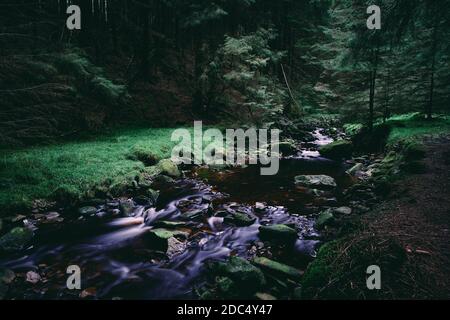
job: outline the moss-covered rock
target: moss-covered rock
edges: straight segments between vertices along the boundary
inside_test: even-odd
[[[216,261],[209,264],[209,267],[212,273],[218,275],[227,277],[236,283],[241,291],[246,294],[253,294],[257,292],[261,287],[265,285],[266,281],[264,275],[261,270],[256,267],[246,260],[238,257],[230,257],[229,262],[220,262]]]
[[[139,146],[134,146],[127,156],[128,159],[142,162],[147,166],[153,166],[157,164],[161,159],[149,149]]]
[[[308,267],[303,276],[301,280],[302,290],[302,298],[306,298],[306,299],[315,297],[316,292],[317,292],[327,284],[329,280],[332,276],[333,270],[330,264],[331,259],[338,254],[337,252],[338,242],[329,242],[320,248],[316,258]]]
[[[169,239],[174,238],[185,238],[189,235],[184,232],[176,230],[170,230],[163,228],[158,228],[152,230],[145,235],[145,239],[149,246],[154,249],[166,252],[169,248]]]
[[[318,217],[315,225],[318,230],[320,230],[334,223],[335,219],[333,213],[334,212],[330,209],[327,210],[322,212],[321,212]]]
[[[289,278],[296,280],[300,279],[302,274],[299,270],[290,266],[274,261],[264,257],[256,257],[253,261],[254,264],[261,268]]]
[[[336,181],[332,177],[325,175],[301,175],[295,177],[295,183],[297,186],[309,188],[314,189],[328,190],[332,190],[336,188],[337,186]]]
[[[259,237],[263,240],[278,242],[282,242],[288,244],[292,244],[297,240],[298,236],[297,231],[294,229],[285,225],[279,224],[278,225],[264,226],[259,227]]]
[[[243,227],[253,225],[257,219],[245,213],[237,212],[227,215],[224,220],[227,223],[235,225],[239,227]]]
[[[22,250],[26,247],[33,237],[33,232],[26,228],[22,228],[18,227],[13,229],[2,237],[0,239],[0,251],[5,251],[9,252],[14,251],[18,251]]]
[[[353,150],[353,146],[352,142],[345,140],[339,140],[327,145],[320,147],[319,150],[320,154],[324,157],[335,160],[340,160],[344,158],[350,158],[352,155]]]
[[[161,160],[157,165],[157,168],[160,169],[161,173],[170,177],[172,177],[177,178],[181,176],[181,173],[177,166],[172,160],[168,159],[163,159],[165,160]]]
[[[79,214],[86,217],[89,216],[96,214],[97,210],[95,207],[90,206],[86,206],[86,207],[79,208],[78,211]]]

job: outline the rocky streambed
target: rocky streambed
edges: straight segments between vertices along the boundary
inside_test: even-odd
[[[364,183],[380,161],[373,155],[343,162],[320,157],[318,147],[330,144],[333,140],[317,129],[310,142],[293,145],[282,159],[279,174],[273,177],[260,175],[259,168],[252,166],[245,168],[223,168],[197,167],[185,172],[182,178],[173,179],[163,175],[135,194],[124,197],[89,201],[76,208],[60,208],[51,212],[38,210],[29,215],[17,216],[8,221],[9,231],[0,238],[0,297],[8,299],[251,299],[301,299],[301,279],[310,262],[314,259],[318,248],[352,214],[364,213],[378,200],[370,184]],[[68,277],[67,268],[73,265],[81,267],[82,290],[68,290],[66,283]]]

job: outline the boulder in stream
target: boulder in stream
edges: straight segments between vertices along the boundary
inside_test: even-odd
[[[295,183],[297,186],[309,188],[314,189],[328,190],[332,190],[336,188],[337,186],[336,181],[332,177],[325,175],[300,175],[295,177]]]
[[[227,215],[224,220],[225,224],[226,223],[235,225],[239,227],[244,227],[253,225],[256,221],[256,218],[249,215],[245,213],[238,212]]]
[[[331,225],[334,221],[335,219],[331,208],[320,213],[316,221],[316,223],[315,225],[318,230],[320,230],[324,228],[326,226]]]
[[[165,160],[161,160],[157,165],[157,168],[160,169],[161,173],[170,177],[172,177],[177,178],[181,176],[181,173],[177,165],[172,160],[168,159],[163,159]]]
[[[97,208],[92,206],[87,206],[78,209],[79,214],[85,217],[91,216],[97,213]]]
[[[13,229],[2,237],[0,239],[0,251],[7,251],[7,252],[23,250],[26,246],[31,240],[33,236],[33,232],[26,228],[17,227]]]
[[[260,238],[263,240],[278,242],[282,242],[288,244],[294,243],[298,239],[298,235],[296,230],[288,226],[281,224],[276,225],[266,226],[261,226],[259,229],[260,233],[259,234]]]
[[[333,160],[340,160],[344,158],[349,158],[352,156],[353,150],[353,145],[351,141],[343,140],[339,140],[327,145],[320,147],[319,151],[322,156]]]
[[[255,294],[260,288],[264,286],[266,282],[264,275],[261,270],[256,267],[246,260],[238,257],[230,257],[230,259],[226,262],[215,261],[210,263],[209,267],[211,271],[215,274],[227,277],[236,283],[240,289],[246,294],[250,293]]]
[[[292,279],[297,280],[301,277],[302,273],[297,269],[287,265],[274,261],[264,257],[256,257],[253,261],[254,264],[263,269]]]

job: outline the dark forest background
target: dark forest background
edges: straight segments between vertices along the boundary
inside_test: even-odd
[[[73,1],[51,0],[4,0],[0,5],[0,145],[17,146],[72,136],[121,124],[142,124],[159,127],[190,123],[194,119],[202,119],[212,123],[223,122],[265,124],[284,117],[299,119],[311,114],[336,114],[345,120],[366,123],[370,128],[377,119],[385,119],[394,113],[420,112],[431,118],[433,113],[447,112],[450,89],[449,46],[449,0],[389,0],[377,1],[382,13],[382,29],[370,31],[366,28],[367,8],[373,1],[219,0],[85,0]],[[80,5],[82,12],[82,31],[69,31],[66,27],[66,9],[70,3]]]

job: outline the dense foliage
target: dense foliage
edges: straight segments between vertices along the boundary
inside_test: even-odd
[[[327,112],[344,115],[350,120],[367,122],[370,126],[379,118],[386,118],[395,113],[421,111],[431,118],[433,113],[448,112],[449,84],[449,13],[447,0],[384,0],[377,3],[381,7],[382,30],[368,30],[366,26],[367,8],[372,2],[363,0],[347,1],[191,0],[187,1],[171,0],[73,0],[21,0],[0,3],[0,61],[1,110],[0,115],[1,145],[10,145],[19,142],[33,143],[38,140],[90,131],[128,120],[141,120],[155,126],[184,123],[200,118],[216,121],[227,119],[234,121],[259,123],[268,122],[283,114],[295,118],[307,113]],[[65,26],[68,4],[78,4],[82,11],[82,30],[68,31]]]

